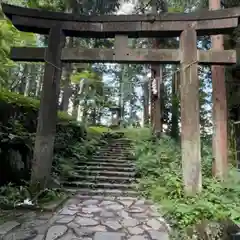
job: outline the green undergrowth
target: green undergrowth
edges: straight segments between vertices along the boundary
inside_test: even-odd
[[[104,132],[108,132],[111,130],[103,126],[91,127],[84,126],[80,123],[73,120],[71,116],[63,112],[58,112],[58,118],[56,135],[54,149],[54,155],[52,171],[52,178],[48,187],[44,191],[32,193],[28,185],[30,179],[31,167],[31,161],[33,157],[33,151],[35,135],[37,124],[39,101],[31,98],[27,97],[1,89],[0,94],[0,126],[0,206],[15,206],[27,199],[31,200],[35,204],[44,204],[48,202],[56,201],[64,197],[64,192],[59,185],[60,180],[68,180],[70,176],[76,175],[76,166],[82,161],[87,161],[96,150],[103,140],[101,137]]]
[[[60,179],[67,181],[75,180],[75,176],[79,175],[77,171],[79,164],[91,160],[93,155],[102,145],[107,144],[108,137],[113,138],[118,138],[118,134],[106,127],[102,126],[90,126],[92,127],[87,127],[86,132],[87,132],[86,137],[83,142],[77,142],[73,145],[69,146],[66,146],[64,152],[68,153],[64,155],[63,152],[55,155],[55,166],[54,164],[55,171],[58,175]]]
[[[26,97],[20,94],[16,93],[4,89],[0,89],[0,112],[5,114],[0,114],[0,121],[1,125],[5,127],[12,128],[17,121],[21,126],[22,132],[35,133],[36,129],[38,114],[38,110],[40,105],[40,101],[36,99],[30,97]],[[69,123],[76,124],[73,118],[65,112],[58,111],[58,123],[61,124],[71,124]]]
[[[86,137],[83,142],[76,142],[74,145],[66,147],[71,149],[70,150],[67,155],[63,156],[62,152],[61,155],[56,155],[59,159],[57,160],[61,163],[57,165],[61,168],[58,172],[60,173],[60,178],[68,180],[70,179],[74,179],[74,176],[78,175],[77,170],[76,172],[77,167],[81,162],[85,162],[92,159],[93,154],[102,146],[100,145],[106,144],[106,140],[104,136],[106,133],[111,134],[115,134],[109,128],[101,126],[90,126],[92,127],[87,127],[86,132],[87,132]]]
[[[138,140],[142,141],[147,140],[151,138],[151,134],[149,128],[134,128],[130,127],[132,128],[125,128],[118,130],[121,132],[123,132],[125,137],[131,140],[136,141],[134,140]]]
[[[66,146],[65,150],[55,154],[54,161],[54,172],[58,175],[60,179],[64,180],[68,180],[73,177],[77,175],[77,167],[81,162],[85,162],[91,159],[93,155],[100,146],[100,145],[105,141],[101,139],[101,132],[102,131],[97,128],[93,129],[87,129],[87,133],[86,137],[83,141],[79,142],[76,142],[72,145]]]
[[[65,142],[66,134],[62,134],[57,136],[58,143],[61,147],[61,149],[55,149],[54,159],[53,163],[52,172],[52,180],[58,183],[62,181],[68,181],[74,178],[77,174],[77,167],[80,162],[87,161],[91,158],[93,154],[96,150],[101,142],[101,135],[98,131],[94,131],[94,133],[91,129],[92,135],[88,134],[86,136],[83,140],[79,141],[76,139],[69,144],[68,145],[69,141]],[[0,206],[16,206],[20,203],[27,199],[31,200],[32,203],[39,206],[56,201],[58,201],[66,197],[65,191],[59,186],[54,186],[54,189],[51,189],[51,187],[44,189],[44,191],[32,193],[28,184],[28,182],[23,182],[19,185],[13,184],[11,183],[0,187]]]
[[[90,160],[94,152],[98,149],[100,144],[105,142],[101,137],[105,130],[99,127],[96,127],[87,129],[87,133],[84,139],[79,140],[73,139],[69,145],[69,140],[65,141],[67,133],[58,134],[57,138],[57,142],[55,145],[59,145],[60,149],[56,146],[52,170],[52,179],[59,183],[62,181],[71,181],[77,174],[77,166],[82,162]],[[0,188],[0,208],[2,205],[3,208],[11,206],[16,207],[19,203],[23,203],[26,199],[30,200],[35,205],[41,206],[45,204],[60,200],[66,197],[65,191],[59,186],[54,186],[54,190],[49,187],[38,193],[32,193],[29,187],[28,182],[22,180],[22,184],[14,184],[10,183],[1,187]]]
[[[109,132],[112,133],[112,130],[110,128],[103,126],[91,126],[87,128],[88,135],[91,136],[96,137],[98,138],[101,134]]]
[[[211,168],[212,158],[211,151],[209,146],[205,146],[203,140],[202,156],[203,189],[201,193],[193,197],[188,197],[184,195],[182,180],[181,157],[179,145],[174,140],[167,136],[162,136],[161,140],[151,141],[147,136],[147,130],[145,129],[142,131],[138,129],[138,133],[128,133],[133,136],[135,147],[135,152],[138,174],[141,176],[137,188],[146,197],[152,199],[161,206],[161,210],[172,228],[172,239],[187,239],[216,240],[223,239],[223,232],[227,222],[232,224],[236,224],[240,223],[240,178],[239,174],[234,168],[230,168],[228,176],[223,183],[212,178],[211,173]]]
[[[31,205],[43,207],[45,203],[46,204],[60,200],[65,198],[66,194],[63,190],[59,189],[52,190],[47,188],[37,194],[31,192],[27,182],[25,185],[17,186],[11,183],[7,184],[7,185],[0,187],[0,207],[5,208],[9,208],[16,207],[24,205],[27,205],[31,207]]]

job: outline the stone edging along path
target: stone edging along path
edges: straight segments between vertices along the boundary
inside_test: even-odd
[[[149,202],[141,199],[129,197],[112,197],[75,195],[65,203],[64,207],[55,214],[45,213],[37,214],[33,212],[18,213],[14,220],[7,221],[0,226],[0,239],[7,240],[54,240],[58,239],[63,240],[146,240],[169,240],[169,227],[153,205]]]

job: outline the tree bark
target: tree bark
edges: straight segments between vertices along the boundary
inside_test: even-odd
[[[151,114],[152,114],[151,118],[153,129],[154,134],[158,136],[160,136],[162,132],[163,106],[162,99],[163,101],[163,95],[162,97],[163,90],[161,89],[164,85],[163,84],[163,77],[162,72],[163,74],[163,69],[162,65],[151,64],[151,68],[152,72],[152,76],[151,81],[153,81],[153,79],[156,79],[157,83],[158,92],[157,96],[153,96],[152,91],[151,92]],[[152,12],[153,14],[157,14],[160,9],[162,13],[167,11],[167,5],[165,1],[166,0],[162,0],[159,5],[156,1],[152,1]],[[152,48],[156,49],[160,47],[160,40],[158,39],[153,39],[152,42]]]
[[[61,109],[61,111],[67,112],[68,110],[70,98],[72,94],[71,82],[70,78],[72,70],[71,63],[67,63],[65,66],[64,72],[65,72],[64,82],[63,93],[60,109]],[[70,38],[68,43],[68,47],[71,48],[73,48],[73,38]]]
[[[88,110],[87,101],[85,98],[84,103],[84,105],[82,113],[82,122],[85,123],[87,122],[88,118]]]
[[[25,88],[26,88],[26,84],[28,80],[29,76],[28,71],[28,66],[25,62],[23,65],[22,77],[21,75],[20,81],[18,85],[19,87],[18,86],[18,91],[20,94],[24,94]]]
[[[80,86],[78,85],[76,85],[75,94],[74,92],[73,106],[73,110],[72,114],[73,118],[77,120],[78,118],[78,110],[80,101],[79,98],[78,94],[80,89]]]
[[[149,82],[150,81],[146,80],[143,85],[143,107],[144,111],[143,115],[144,121],[144,126],[147,127],[149,126]]]
[[[179,114],[179,101],[177,91],[177,86],[179,82],[180,75],[179,72],[177,72],[173,75],[172,80],[172,88],[171,105],[172,105],[171,108],[172,119],[171,120],[171,137],[178,141],[179,139],[179,128],[178,124]],[[175,68],[174,69],[175,71]]]
[[[44,78],[44,68],[42,65],[41,68],[39,72],[40,75],[39,80],[36,85],[35,97],[37,97],[37,99],[40,95],[40,93],[41,91]]]

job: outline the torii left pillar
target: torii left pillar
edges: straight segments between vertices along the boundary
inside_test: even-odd
[[[65,36],[63,32],[61,23],[58,23],[50,29],[47,52],[45,58],[45,68],[43,86],[41,94],[40,106],[39,111],[37,129],[34,150],[34,157],[32,165],[31,183],[32,187],[36,187],[35,191],[36,190],[44,189],[47,185],[49,181],[52,166],[53,156],[53,151],[56,132],[57,114],[58,104],[60,89],[60,82],[62,70],[61,55],[65,42]]]

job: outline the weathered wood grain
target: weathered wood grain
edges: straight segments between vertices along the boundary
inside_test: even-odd
[[[216,64],[221,65],[230,65],[235,64],[237,60],[236,51],[237,50],[224,50],[220,51],[216,50],[209,50],[207,51],[199,50],[197,51],[198,61],[199,63],[205,65],[212,65]]]
[[[48,47],[46,51],[45,58],[45,68],[42,91],[41,92],[41,96],[37,128],[35,142],[34,153],[34,157],[32,166],[31,183],[34,186],[38,186],[42,189],[44,189],[48,182],[51,175],[51,171],[53,156],[53,150],[56,131],[57,116],[58,102],[60,90],[60,82],[62,69],[61,54],[62,50],[64,46],[64,39],[65,37],[61,28],[61,24],[56,24],[50,31],[48,43]]]
[[[61,60],[64,62],[109,62],[132,63],[180,63],[180,50],[168,49],[127,49],[125,55],[117,56],[114,49],[94,49],[68,48],[64,48],[62,52]],[[236,50],[226,50],[222,51],[210,50],[209,51],[197,50],[197,59],[199,64],[203,64],[207,65],[214,64],[219,64],[230,65],[236,63]],[[17,61],[23,61],[44,62],[44,56],[45,48],[16,47],[11,49],[11,59]]]
[[[184,189],[187,194],[191,195],[201,191],[202,184],[201,163],[200,131],[199,101],[199,81],[198,76],[197,53],[197,37],[196,32],[193,28],[189,28],[182,32],[180,39],[181,61],[181,69],[180,73],[181,77],[181,100],[180,104],[181,108],[181,137],[182,159],[183,179],[184,185]]]
[[[144,22],[140,21],[132,22],[88,22],[66,21],[61,21],[63,26],[63,30],[67,36],[76,36],[90,38],[88,37],[99,38],[114,38],[116,34],[124,34],[134,38],[141,37],[175,37],[180,36],[181,32],[186,28],[190,26],[196,29],[198,35],[220,34],[228,34],[232,32],[232,30],[238,26],[238,18],[228,18],[226,19],[218,19],[210,21],[209,20],[189,21],[164,21]],[[31,32],[42,34],[48,34],[50,28],[54,26],[59,21],[55,20],[43,19],[38,18],[13,15],[11,18],[13,25],[17,28],[22,31]]]

